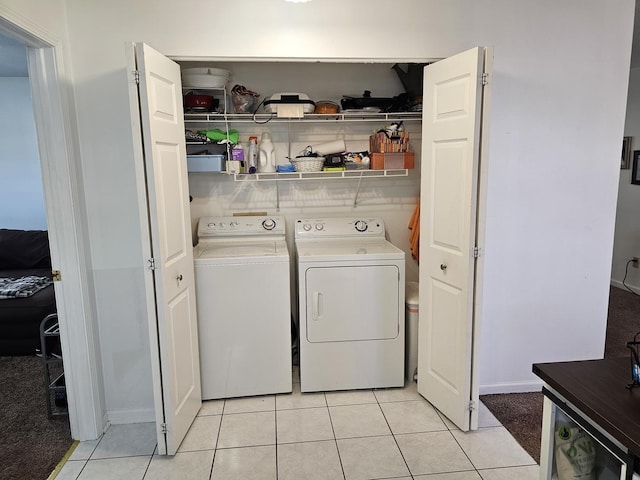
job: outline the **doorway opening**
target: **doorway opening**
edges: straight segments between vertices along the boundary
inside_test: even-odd
[[[61,79],[65,77],[65,69],[56,52],[62,44],[61,40],[47,34],[33,31],[33,26],[23,25],[24,19],[8,15],[0,17],[0,33],[26,48],[29,82],[40,162],[48,235],[53,269],[61,272],[60,281],[54,282],[62,351],[65,363],[65,379],[71,435],[76,440],[97,439],[105,429],[103,417],[104,406],[99,363],[99,350],[93,324],[94,312],[90,293],[91,283],[89,275],[90,267],[86,250],[85,233],[80,208],[79,174],[76,170],[75,151],[72,134],[72,98]]]

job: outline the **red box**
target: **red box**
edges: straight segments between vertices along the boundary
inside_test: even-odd
[[[405,152],[403,153],[370,153],[370,168],[375,170],[394,169],[414,169],[414,152]]]

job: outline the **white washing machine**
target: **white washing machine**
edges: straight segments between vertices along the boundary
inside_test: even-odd
[[[295,230],[299,307],[299,343],[301,387],[302,392],[372,388],[399,387],[404,385],[404,340],[405,254],[385,239],[384,223],[380,218],[326,218],[300,219],[295,222]]]
[[[285,223],[282,217],[203,217],[199,219],[198,242],[194,250],[196,294],[203,399],[215,399],[287,392],[292,392],[290,279],[290,259],[285,239]]]

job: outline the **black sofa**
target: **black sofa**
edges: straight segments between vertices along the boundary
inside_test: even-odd
[[[40,348],[40,323],[48,315],[56,312],[54,289],[53,285],[49,285],[30,296],[22,298],[0,298],[0,356],[34,355]],[[52,277],[48,236],[47,231],[0,229],[0,278],[18,278],[27,276]]]

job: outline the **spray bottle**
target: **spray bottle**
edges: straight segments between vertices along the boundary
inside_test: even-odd
[[[247,163],[247,173],[254,174],[257,172],[257,136],[249,136],[249,145]]]

